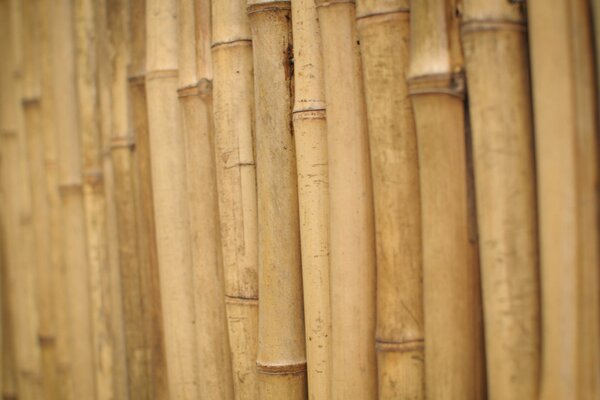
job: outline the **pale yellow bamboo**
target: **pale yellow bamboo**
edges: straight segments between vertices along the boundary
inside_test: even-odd
[[[14,359],[14,347],[12,322],[11,313],[12,306],[9,293],[10,289],[8,282],[9,275],[8,271],[7,245],[4,222],[7,210],[5,196],[2,192],[0,203],[3,211],[0,217],[0,238],[1,242],[0,267],[0,277],[1,313],[2,318],[1,323],[1,346],[2,351],[0,383],[0,396],[4,399],[17,399],[16,367]],[[4,172],[0,170],[0,177],[5,177]],[[5,168],[4,164],[1,164],[0,169]],[[4,193],[4,186],[0,190]],[[0,7],[0,13],[4,12]],[[0,158],[2,154],[0,151]]]
[[[450,1],[411,1],[411,34],[409,84],[414,108],[418,140],[421,198],[425,332],[425,378],[427,399],[484,399],[484,369],[481,350],[482,339],[477,255],[474,247],[468,193],[467,155],[465,145],[462,63],[458,41],[456,12]]]
[[[542,304],[542,357],[541,399],[596,399],[600,394],[599,308],[598,245],[598,195],[596,186],[598,178],[598,149],[594,71],[589,3],[583,0],[569,1],[558,0],[542,2],[535,0],[529,3],[530,44],[534,106],[540,240],[540,256]]]
[[[215,153],[219,199],[220,226],[225,278],[225,290],[235,396],[236,400],[257,399],[256,361],[258,334],[258,251],[255,159],[253,148],[254,103],[252,52],[251,36],[246,13],[246,2],[241,0],[231,3],[224,0],[215,0],[212,4],[212,52],[214,76],[213,85],[213,105],[215,132]]]
[[[410,29],[409,16],[409,1],[362,0],[357,3],[357,23],[360,39],[369,127],[370,149],[373,180],[377,250],[377,319],[376,340],[379,392],[379,399],[424,399],[424,352],[421,234],[419,175],[415,126],[412,107],[405,78],[408,70],[408,47]]]
[[[469,0],[464,2],[462,33],[465,56],[473,139],[473,153],[476,183],[478,228],[481,245],[481,257],[483,302],[485,311],[486,353],[488,380],[488,395],[490,399],[537,398],[538,393],[540,333],[539,328],[539,284],[537,250],[533,140],[525,18],[521,4],[502,3],[486,0]]]
[[[320,0],[315,2],[318,10],[323,50],[325,90],[327,106],[330,203],[330,259],[332,327],[332,400],[351,398],[359,400],[377,398],[377,380],[375,346],[375,249],[373,211],[367,125],[363,91],[362,72],[355,21],[355,7],[353,2]]]
[[[331,311],[329,291],[329,209],[328,178],[327,135],[321,42],[317,11],[313,0],[293,0],[291,4],[292,8],[292,23],[294,42],[294,96],[293,119],[297,169],[302,266],[304,301],[305,338],[307,362],[308,393],[311,400],[327,400],[331,398]]]

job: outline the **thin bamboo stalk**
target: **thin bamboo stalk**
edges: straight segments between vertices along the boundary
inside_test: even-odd
[[[251,35],[246,12],[246,2],[241,0],[232,3],[224,0],[215,0],[212,4],[212,51],[214,78],[213,95],[217,180],[219,196],[220,227],[225,279],[225,292],[234,379],[234,391],[236,400],[257,399],[257,389],[256,362],[258,335],[258,240],[256,189],[256,178],[253,143],[254,107],[252,47]]]
[[[484,399],[484,368],[481,349],[482,338],[477,253],[472,241],[470,206],[468,196],[468,179],[464,113],[462,63],[458,38],[458,23],[452,1],[411,1],[411,35],[409,85],[414,108],[418,142],[421,196],[425,333],[425,378],[427,399]]]
[[[363,94],[362,71],[356,28],[354,2],[320,0],[316,2],[319,17],[323,50],[325,90],[327,106],[330,206],[330,260],[332,327],[332,398],[336,400],[349,398],[360,399],[373,399],[377,397],[377,379],[375,345],[375,245],[371,180],[366,113]]]
[[[259,1],[250,0],[248,4],[249,21],[252,33],[256,119],[256,143],[259,256],[259,311],[257,364],[259,395],[260,399],[303,399],[307,397],[301,265],[295,149],[292,126],[293,78],[292,59],[291,5],[289,1]]]
[[[377,319],[376,340],[379,392],[379,398],[424,399],[424,348],[420,200],[418,156],[414,117],[405,77],[408,69],[409,35],[410,31],[409,12],[409,1],[403,0],[389,2],[378,0],[363,0],[358,2],[357,25],[360,39],[369,127],[370,149],[373,178],[377,251]]]
[[[233,384],[225,304],[222,264],[214,154],[211,87],[212,69],[210,54],[210,1],[179,0],[179,87],[178,91],[186,153],[188,201],[191,226],[194,281],[195,286],[196,336],[198,340],[198,397],[228,400],[233,400]]]
[[[473,138],[473,151],[476,183],[478,231],[480,235],[483,301],[485,310],[487,367],[490,399],[537,398],[538,393],[540,333],[539,294],[533,139],[525,18],[522,4],[501,3],[485,0],[470,0],[464,2],[462,34],[465,55]]]
[[[329,211],[327,133],[321,42],[317,11],[313,0],[292,0],[292,23],[294,42],[294,92],[293,123],[296,152],[301,243],[302,269],[308,389],[310,400],[327,400],[331,398],[331,309],[329,291],[329,234],[328,229]]]
[[[542,306],[542,358],[541,399],[596,399],[600,394],[599,304],[598,237],[598,159],[597,112],[589,2],[581,0],[541,2],[536,0],[529,3],[530,43],[534,107],[540,238],[540,251]]]
[[[193,273],[188,206],[186,201],[185,150],[180,128],[177,98],[178,72],[177,41],[177,6],[174,0],[168,1],[148,0],[146,4],[147,38],[147,68],[146,81],[152,173],[159,268],[165,326],[165,336],[170,398],[185,399],[195,399],[198,395],[197,349],[194,326],[195,316],[193,290]]]

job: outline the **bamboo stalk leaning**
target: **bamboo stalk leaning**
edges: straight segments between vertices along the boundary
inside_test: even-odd
[[[468,180],[464,112],[464,87],[456,15],[450,1],[411,1],[411,33],[409,79],[409,88],[414,108],[418,140],[421,198],[425,332],[425,376],[426,398],[431,400],[453,398],[474,400],[484,398],[484,368],[481,347],[482,339],[477,255],[472,240],[468,194]]]
[[[293,123],[296,154],[301,242],[302,269],[308,390],[310,400],[326,400],[331,398],[331,309],[329,291],[329,234],[328,230],[329,212],[327,138],[327,132],[321,43],[317,12],[314,2],[309,0],[293,0],[291,4],[292,8],[292,23],[294,42],[294,92]]]
[[[355,6],[353,1],[338,1],[318,0],[316,4],[320,23],[324,68],[325,91],[327,106],[330,212],[330,259],[332,330],[332,400],[351,398],[359,400],[377,398],[377,380],[375,342],[376,287],[374,221],[366,112],[363,93],[362,70],[355,18]]]
[[[597,339],[599,335],[598,238],[598,167],[597,107],[595,91],[591,25],[589,3],[583,0],[542,2],[535,0],[529,3],[529,25],[538,184],[542,320],[542,354],[541,399],[594,399],[600,397],[600,344]]]
[[[376,340],[379,394],[379,398],[424,399],[424,351],[420,200],[418,156],[414,117],[405,77],[408,69],[409,36],[410,30],[409,1],[360,0],[357,4],[357,24],[360,40],[369,127],[370,149],[373,180],[377,250],[377,319]]]
[[[537,398],[538,393],[540,332],[538,262],[533,136],[525,15],[522,4],[501,3],[485,0],[465,0],[462,28],[462,41],[464,46],[469,99],[477,198],[477,217],[481,247],[481,273],[485,322],[488,383],[488,397],[492,399]]]

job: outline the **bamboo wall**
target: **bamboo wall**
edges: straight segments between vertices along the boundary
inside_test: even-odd
[[[599,174],[600,0],[0,0],[0,391],[3,400],[288,400],[600,400],[600,289]]]

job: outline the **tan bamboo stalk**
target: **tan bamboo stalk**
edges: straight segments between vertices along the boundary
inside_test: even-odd
[[[595,46],[594,51],[595,49],[596,83],[597,91],[600,92],[600,0],[590,0],[592,10],[593,24],[594,39],[593,41]],[[598,114],[600,115],[600,110],[598,110]]]
[[[256,188],[256,177],[253,144],[254,106],[252,46],[245,1],[239,0],[232,3],[224,0],[213,0],[212,5],[212,55],[214,76],[213,85],[213,99],[217,172],[221,237],[225,278],[225,290],[235,396],[236,400],[257,399],[256,359],[258,336],[258,250]]]
[[[370,149],[373,178],[377,251],[377,316],[376,339],[379,393],[379,398],[424,399],[424,352],[420,200],[418,159],[415,126],[412,108],[405,79],[408,68],[409,16],[409,1],[403,0],[388,2],[377,0],[362,0],[357,3],[357,25],[360,39],[369,127]]]
[[[179,0],[179,87],[178,92],[182,121],[182,132],[185,141],[189,214],[191,225],[196,327],[196,337],[198,341],[198,394],[200,398],[233,400],[233,382],[224,295],[224,280],[222,265],[214,153],[211,90],[212,68],[210,53],[210,1]]]
[[[308,389],[310,400],[327,400],[331,398],[331,311],[329,286],[329,212],[327,134],[321,43],[317,11],[313,0],[293,0],[291,4],[292,8],[292,23],[294,42],[294,95],[293,122],[296,153],[301,241],[302,269]]]
[[[481,0],[465,0],[462,29],[473,137],[473,153],[476,183],[478,229],[481,245],[482,288],[485,319],[488,392],[489,399],[538,398],[540,332],[538,264],[537,255],[537,233],[532,121],[525,17],[522,4]]]
[[[186,200],[185,153],[183,137],[181,133],[177,97],[178,73],[177,40],[177,6],[175,1],[148,0],[146,4],[147,38],[147,68],[146,81],[153,190],[160,278],[165,327],[165,336],[170,398],[185,399],[195,399],[198,395],[197,349],[194,326],[195,318],[193,291],[191,243],[188,208]]]
[[[468,190],[467,156],[465,145],[465,136],[462,65],[454,4],[449,1],[411,1],[411,35],[409,85],[414,108],[418,140],[421,198],[425,332],[425,375],[427,399],[484,399],[483,374],[484,369],[481,353],[482,340],[477,255],[472,240]]]
[[[332,327],[332,399],[373,399],[377,397],[377,380],[375,346],[375,250],[373,210],[366,112],[363,94],[362,71],[356,28],[354,2],[320,0],[316,2],[319,17],[323,50],[325,90],[327,107],[330,207],[330,259]]]
[[[301,265],[295,149],[292,126],[293,77],[292,58],[291,5],[289,1],[249,0],[248,5],[249,24],[252,32],[256,118],[256,146],[259,242],[259,320],[257,364],[259,395],[260,399],[303,399],[307,396]]]
[[[52,40],[54,97],[53,99],[58,158],[58,174],[61,202],[63,259],[66,276],[65,289],[67,296],[70,359],[72,392],[73,398],[95,399],[95,386],[90,297],[90,284],[87,257],[85,217],[82,190],[81,145],[79,135],[75,61],[74,15],[71,1],[63,0],[54,3],[52,10],[53,31]]]
[[[597,109],[594,88],[594,71],[589,2],[580,0],[542,2],[534,0],[529,3],[530,45],[534,107],[540,238],[540,253],[542,305],[542,357],[541,399],[594,399],[600,396],[599,306],[598,247],[598,195],[597,191],[598,169]]]

